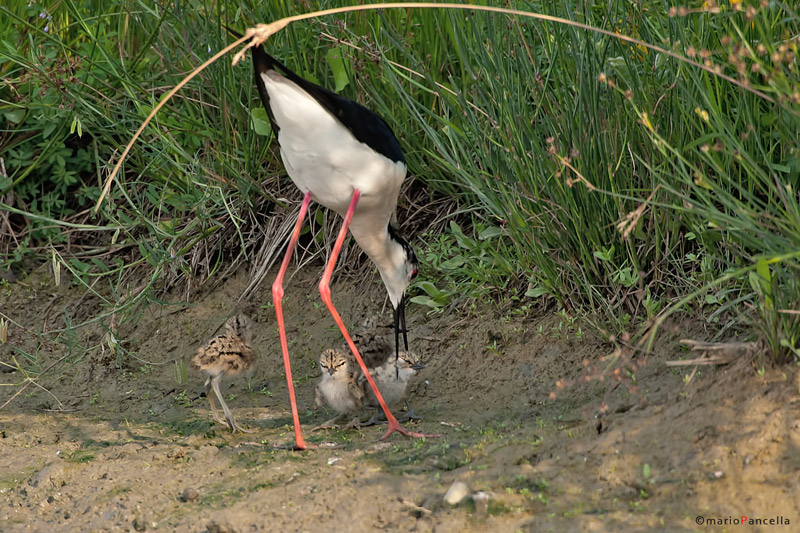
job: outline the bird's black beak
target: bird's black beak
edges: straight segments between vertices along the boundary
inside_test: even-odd
[[[411,368],[415,370],[420,370],[425,368],[427,366],[421,363],[416,363],[411,365]]]
[[[394,310],[395,341],[396,351],[396,363],[399,358],[399,338],[401,331],[403,336],[405,350],[408,350],[407,332],[405,314],[405,295],[403,295]],[[399,368],[397,371],[399,376]]]
[[[335,372],[335,367],[330,367],[328,370],[329,375],[332,376]]]

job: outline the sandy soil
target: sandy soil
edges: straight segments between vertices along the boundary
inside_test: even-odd
[[[102,309],[98,300],[75,287],[54,287],[44,268],[25,279],[0,288],[0,307],[13,321],[6,344],[0,346],[0,361],[39,370],[64,357],[63,361],[0,410],[0,531],[443,531],[796,531],[800,522],[800,397],[795,372],[791,367],[755,369],[761,365],[750,357],[722,367],[703,367],[687,385],[684,380],[693,368],[667,368],[663,362],[688,356],[671,333],[661,336],[657,350],[637,375],[638,397],[622,386],[608,393],[608,382],[571,386],[550,399],[558,380],[578,380],[584,373],[584,362],[597,363],[612,347],[564,316],[483,309],[428,315],[419,305],[409,310],[410,341],[428,365],[412,385],[412,403],[424,420],[410,424],[418,431],[443,434],[439,439],[413,440],[395,436],[381,443],[382,427],[306,434],[319,448],[299,453],[273,447],[292,443],[291,421],[273,311],[264,288],[247,308],[257,325],[253,344],[260,357],[252,378],[223,381],[223,391],[239,421],[258,432],[233,435],[212,420],[202,389],[203,377],[188,363],[195,350],[226,321],[246,281],[242,273],[186,306],[154,304],[124,323],[116,355],[103,340],[101,327],[36,336],[86,319]],[[319,352],[341,342],[338,331],[317,298],[313,274],[297,274],[287,288],[290,346],[304,429],[326,420],[327,412],[312,410]],[[379,283],[355,287],[345,280],[334,285],[334,299],[348,324],[382,309],[385,299]],[[455,480],[489,494],[488,510],[468,499],[453,508],[441,500]],[[742,517],[783,520],[784,525],[696,525],[697,517],[732,520]],[[0,373],[0,406],[26,382],[22,371]],[[599,419],[595,415],[605,399],[610,413]]]

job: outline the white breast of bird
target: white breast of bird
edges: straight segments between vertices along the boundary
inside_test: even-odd
[[[366,212],[391,213],[396,205],[400,188],[408,170],[405,163],[392,161],[355,138],[352,133],[327,110],[294,83],[273,71],[263,76],[279,131],[279,142],[281,149],[281,156],[288,174],[298,188],[303,191],[311,191],[314,200],[344,216],[356,187],[362,194],[355,214]]]

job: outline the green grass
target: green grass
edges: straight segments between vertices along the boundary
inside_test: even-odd
[[[78,449],[65,456],[65,460],[70,462],[79,463],[84,463],[92,461],[95,457],[95,452],[91,450],[87,449]]]
[[[568,18],[658,45],[706,64],[765,94],[775,103],[687,63],[596,33],[551,23],[482,13],[403,10],[350,14],[292,25],[269,39],[269,49],[298,73],[364,102],[387,118],[399,137],[415,180],[408,192],[416,204],[454,198],[451,211],[431,210],[431,229],[416,240],[424,268],[411,301],[441,313],[465,299],[498,299],[515,304],[553,301],[573,314],[595,316],[598,324],[614,330],[649,327],[672,312],[694,313],[724,329],[742,321],[754,325],[777,359],[797,358],[800,333],[798,262],[800,246],[800,118],[800,78],[797,67],[799,16],[787,4],[721,3],[719,10],[650,0],[638,3],[511,2],[514,7]],[[268,264],[279,254],[290,207],[277,198],[298,198],[279,164],[254,91],[250,67],[219,60],[172,99],[150,124],[126,160],[121,176],[97,217],[88,212],[123,146],[161,96],[188,72],[230,41],[221,25],[238,28],[296,13],[296,2],[180,3],[66,1],[49,8],[19,0],[0,8],[0,154],[6,171],[0,177],[4,232],[0,236],[0,268],[22,270],[32,262],[52,259],[69,281],[84,286],[101,310],[95,317],[112,332],[169,288],[224,278],[246,260]],[[332,218],[316,211],[310,237],[322,241]],[[399,219],[414,207],[403,197]]]

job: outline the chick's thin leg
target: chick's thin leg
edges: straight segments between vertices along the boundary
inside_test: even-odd
[[[221,380],[222,374],[221,374],[214,377],[211,382],[212,387],[219,400],[224,412],[228,425],[232,432],[239,431],[246,433],[251,433],[255,430],[245,429],[243,428],[236,423],[232,414],[224,400],[219,388],[219,381]]]
[[[416,414],[413,408],[407,400],[405,400],[406,410],[407,408],[406,415],[403,417],[404,421],[415,420],[421,420],[422,417]]]
[[[360,430],[361,428],[360,417],[356,416],[342,429],[346,430],[353,429]]]
[[[421,416],[417,415],[412,406],[405,399],[405,404],[407,409],[406,414],[398,418],[398,422],[405,423],[414,420],[422,420]],[[381,424],[386,422],[385,418],[380,410],[376,410],[374,414],[365,422],[360,425],[365,426],[369,426]]]
[[[376,425],[387,422],[382,412],[378,409],[376,409],[370,418],[366,421],[361,423],[361,426],[364,427]]]
[[[227,421],[223,417],[219,415],[212,393],[212,385],[211,387],[212,378],[213,377],[209,376],[206,381],[204,386],[205,390],[205,394],[209,401],[213,419],[217,422],[222,424],[227,425]]]
[[[324,429],[333,429],[337,427],[337,423],[346,415],[340,414],[333,418],[315,427],[310,430],[312,432]]]

